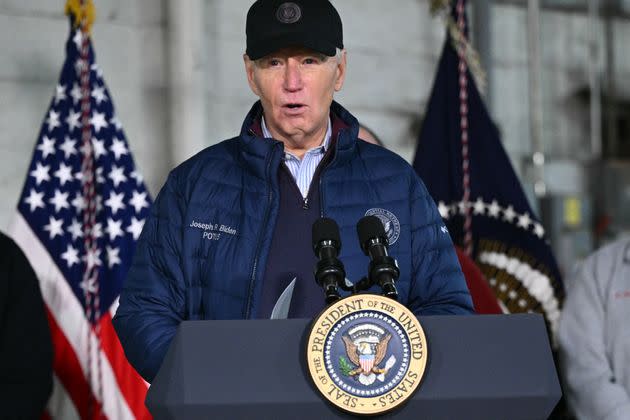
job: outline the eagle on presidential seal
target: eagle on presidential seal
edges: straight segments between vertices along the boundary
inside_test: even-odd
[[[394,355],[391,355],[383,367],[378,367],[383,361],[387,353],[388,345],[392,335],[386,332],[381,328],[372,324],[363,324],[351,329],[348,334],[342,336],[348,358],[354,367],[344,369],[347,376],[354,377],[358,377],[358,381],[364,385],[371,385],[377,379],[383,382],[387,373],[395,363],[396,359]]]

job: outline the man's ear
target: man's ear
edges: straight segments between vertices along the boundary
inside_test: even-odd
[[[334,87],[337,92],[341,90],[343,86],[345,79],[347,63],[347,56],[345,48],[341,54],[341,60],[337,63],[335,84]]]
[[[249,58],[245,53],[243,57],[247,78],[249,86],[252,91],[256,96],[260,96],[259,91],[255,79],[255,65],[254,61]]]

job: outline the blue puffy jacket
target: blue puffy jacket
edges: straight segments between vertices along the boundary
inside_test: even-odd
[[[247,319],[254,315],[260,300],[262,279],[278,211],[279,196],[277,174],[283,155],[283,143],[255,136],[251,127],[262,111],[258,102],[246,117],[240,136],[207,148],[172,171],[157,198],[139,240],[133,262],[121,295],[119,307],[113,322],[128,359],[143,377],[150,382],[157,372],[179,324],[183,320],[208,319]],[[433,201],[419,177],[401,157],[381,147],[357,140],[358,121],[337,103],[333,103],[330,110],[349,127],[340,131],[335,142],[335,155],[320,175],[321,215],[336,220],[339,225],[343,247],[340,257],[345,266],[348,278],[357,279],[365,274],[368,260],[361,250],[356,237],[356,223],[370,208],[381,208],[393,213],[399,221],[399,237],[390,248],[390,254],[397,258],[401,274],[398,282],[399,300],[419,315],[472,313],[472,302],[450,238]]]

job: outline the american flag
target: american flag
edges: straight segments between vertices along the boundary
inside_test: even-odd
[[[48,315],[55,350],[54,365],[54,390],[47,409],[50,417],[62,419],[110,418],[115,419],[150,418],[144,404],[147,385],[128,363],[111,322],[117,306],[119,293],[130,265],[135,246],[151,203],[141,175],[136,168],[101,72],[96,63],[89,35],[71,25],[70,35],[66,44],[66,58],[61,75],[42,125],[10,233],[28,257],[38,276]]]

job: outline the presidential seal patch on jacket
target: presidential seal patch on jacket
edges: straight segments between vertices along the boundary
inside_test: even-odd
[[[395,408],[406,401],[418,387],[425,371],[428,353],[425,334],[418,320],[410,310],[394,300],[379,295],[363,294],[345,298],[328,307],[313,323],[307,345],[307,362],[312,380],[323,397],[339,408],[351,413],[368,415],[381,414]]]
[[[394,244],[398,239],[400,235],[401,231],[400,223],[397,217],[390,211],[385,209],[379,208],[372,208],[365,212],[365,216],[374,216],[378,217],[381,221],[385,229],[387,235],[388,241],[390,246]]]

